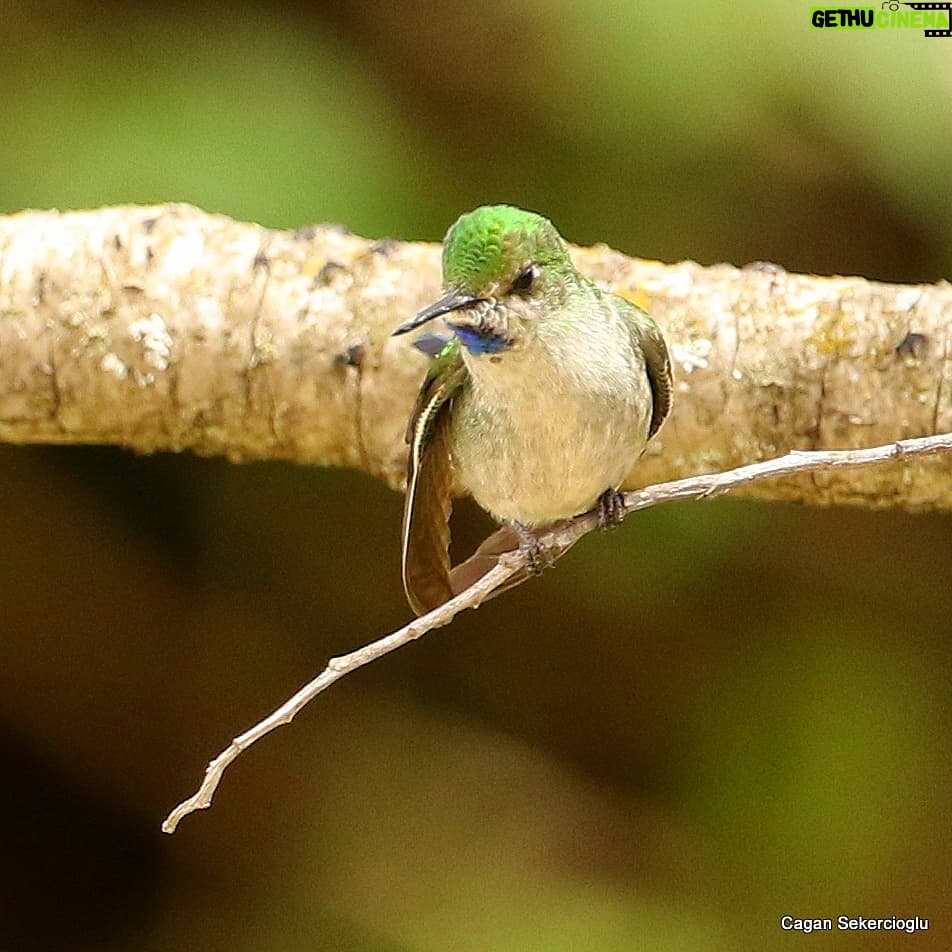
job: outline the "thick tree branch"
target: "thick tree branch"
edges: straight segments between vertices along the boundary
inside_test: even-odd
[[[173,833],[181,819],[192,812],[209,807],[225,770],[242,752],[278,727],[289,723],[302,708],[340,678],[450,622],[461,611],[477,607],[496,592],[527,580],[530,576],[524,551],[496,552],[493,565],[482,564],[484,574],[454,598],[402,628],[341,657],[331,659],[321,673],[265,719],[234,739],[207,767],[205,776],[197,792],[174,808],[162,825],[163,832]],[[888,461],[904,462],[952,452],[952,433],[859,450],[799,452],[724,472],[655,485],[625,494],[626,514],[671,501],[709,498],[756,483],[802,474],[871,467]],[[593,511],[571,519],[539,537],[543,550],[555,561],[582,537],[598,526],[599,514]]]
[[[439,291],[439,250],[436,245],[363,240],[334,225],[278,233],[183,206],[109,208],[90,212],[28,212],[0,219],[0,440],[23,443],[113,443],[141,452],[184,449],[238,459],[273,458],[358,467],[400,486],[405,471],[402,432],[426,359],[389,332]],[[889,286],[855,278],[813,278],[762,265],[742,269],[639,261],[599,247],[574,251],[579,267],[605,285],[648,306],[666,332],[673,352],[677,385],[675,412],[633,475],[634,486],[734,466],[795,449],[850,448],[952,430],[952,286]],[[911,461],[902,467],[838,470],[744,488],[745,494],[814,502],[952,508],[952,484],[946,466]]]

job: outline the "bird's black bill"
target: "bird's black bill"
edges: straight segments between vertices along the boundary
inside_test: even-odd
[[[480,302],[481,298],[464,294],[457,290],[453,290],[433,304],[422,310],[410,320],[403,324],[393,331],[394,336],[406,333],[438,317],[470,306]]]

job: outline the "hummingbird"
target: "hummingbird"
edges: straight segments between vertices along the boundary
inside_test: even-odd
[[[565,242],[547,217],[512,206],[491,204],[463,215],[448,230],[442,248],[443,296],[392,332],[400,336],[442,317],[449,334],[426,334],[416,345],[433,357],[408,424],[406,438],[410,448],[403,526],[402,575],[408,602],[419,616],[455,595],[450,581],[449,526],[454,488],[466,491],[498,521],[511,526],[530,553],[536,530],[599,506],[603,526],[618,521],[623,513],[618,489],[668,415],[673,395],[669,354],[659,326],[641,307],[602,289],[575,269]]]

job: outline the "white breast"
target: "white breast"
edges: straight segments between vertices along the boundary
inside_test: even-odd
[[[468,359],[473,382],[454,403],[451,439],[459,483],[471,492],[478,503],[498,518],[531,526],[546,524],[590,509],[607,488],[616,488],[632,469],[644,447],[653,404],[642,353],[634,348],[626,325],[620,315],[600,313],[596,334],[574,325],[569,333],[555,325],[532,346],[499,355],[486,355]]]

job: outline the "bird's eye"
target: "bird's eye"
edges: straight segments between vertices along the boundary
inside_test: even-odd
[[[520,294],[525,294],[531,291],[534,284],[539,275],[540,270],[537,266],[533,264],[521,271],[513,280],[511,288],[512,292]]]

